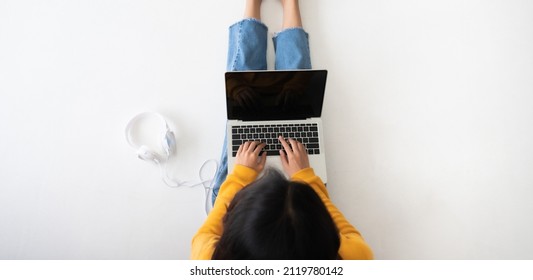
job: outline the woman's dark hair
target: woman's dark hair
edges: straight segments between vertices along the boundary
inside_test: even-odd
[[[289,181],[276,170],[271,169],[266,171],[265,175],[238,192],[229,206],[223,221],[223,233],[215,249],[212,259],[337,259],[340,242],[338,230],[327,209],[318,195],[308,184],[301,182]]]

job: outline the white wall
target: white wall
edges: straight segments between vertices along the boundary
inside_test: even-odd
[[[178,158],[173,160],[173,177],[195,180],[198,169],[205,159],[218,158],[225,120],[223,79],[227,42],[227,26],[242,16],[243,1],[117,1],[26,1],[4,0],[0,2],[0,259],[187,259],[191,238],[204,219],[202,188],[169,189],[160,180],[158,167],[139,160],[124,139],[124,129],[130,117],[149,109],[165,114],[178,135]],[[379,259],[533,259],[533,202],[533,25],[533,1],[331,1],[301,0],[305,28],[309,31],[314,67],[330,70],[324,116],[327,136],[329,187],[332,199],[362,233]],[[264,20],[274,32],[280,28],[279,1],[264,1]]]

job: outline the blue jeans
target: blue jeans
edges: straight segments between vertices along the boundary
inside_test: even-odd
[[[268,27],[261,22],[255,19],[244,19],[234,24],[229,27],[229,43],[228,50],[227,71],[263,70],[267,70],[267,37]],[[278,33],[273,37],[273,41],[275,53],[275,70],[300,69],[311,69],[311,63],[308,38],[308,34],[301,28],[289,28]],[[225,180],[228,174],[227,155],[227,137],[225,135],[219,167],[215,175],[213,186],[212,204],[216,199],[221,185]]]

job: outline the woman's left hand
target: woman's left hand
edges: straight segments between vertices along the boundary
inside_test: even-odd
[[[255,142],[246,142],[240,146],[238,150],[236,155],[236,159],[235,163],[254,169],[256,172],[260,173],[264,169],[266,161],[266,152],[261,153],[262,149],[267,145],[265,143]]]

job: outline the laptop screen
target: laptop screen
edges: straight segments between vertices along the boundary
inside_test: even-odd
[[[321,116],[325,90],[327,70],[291,70],[289,71],[257,71],[235,72],[226,72],[225,76],[226,86],[227,111],[228,119],[233,120],[255,121],[274,120],[288,120],[303,119]]]

